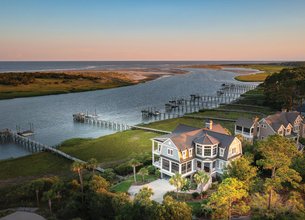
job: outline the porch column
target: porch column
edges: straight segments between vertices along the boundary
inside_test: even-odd
[[[179,174],[181,174],[181,164],[179,162]]]

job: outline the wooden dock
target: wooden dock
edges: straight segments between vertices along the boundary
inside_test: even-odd
[[[38,142],[27,137],[22,136],[12,130],[6,129],[0,132],[0,139],[1,143],[9,142],[17,144],[23,147],[32,152],[42,152],[40,151],[50,152],[67,159],[73,161],[83,163],[87,163],[87,162],[72,156],[57,149],[44,144]],[[101,168],[100,167],[96,168],[97,171],[101,172],[105,171]]]

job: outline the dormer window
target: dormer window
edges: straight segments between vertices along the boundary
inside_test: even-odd
[[[171,156],[173,155],[173,149],[167,149],[167,154]]]
[[[193,149],[189,149],[189,157],[192,157],[193,151]]]
[[[184,159],[186,158],[186,150],[182,151],[183,160]]]

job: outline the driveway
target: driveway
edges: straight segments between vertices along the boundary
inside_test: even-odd
[[[2,218],[0,218],[0,220],[47,220],[41,216],[34,213],[27,212],[21,211],[17,211],[13,213]]]
[[[131,186],[128,191],[132,198],[140,191],[140,189],[146,186],[152,189],[154,194],[152,195],[151,199],[157,202],[162,203],[163,199],[163,196],[169,191],[174,191],[175,189],[175,187],[169,184],[168,180],[162,179],[158,179],[147,184],[139,186]]]

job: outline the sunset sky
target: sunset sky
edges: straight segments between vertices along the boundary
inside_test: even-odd
[[[305,60],[305,0],[261,0],[251,1],[243,0],[237,1],[231,0],[187,0],[119,0],[0,0],[0,61],[15,60]]]

